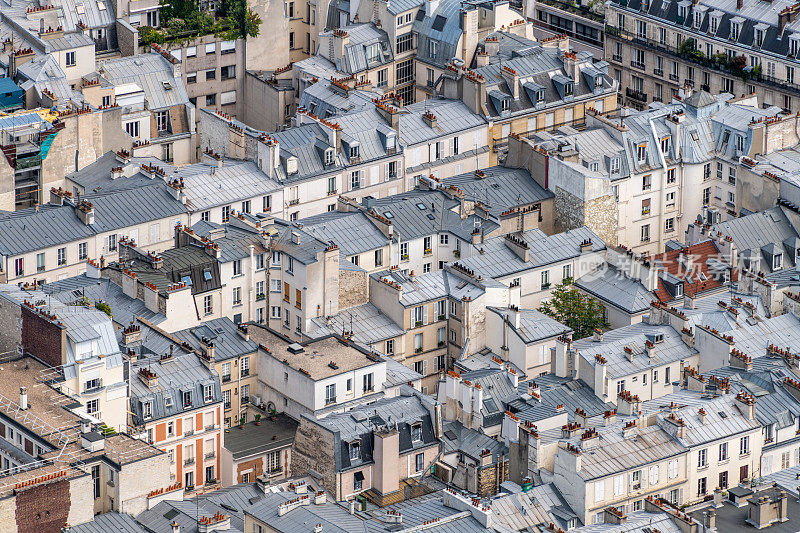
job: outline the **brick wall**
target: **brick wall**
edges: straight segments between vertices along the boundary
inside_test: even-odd
[[[71,504],[70,497],[70,484],[68,480],[44,484],[17,493],[16,502],[16,515],[17,529],[19,533],[60,533],[62,527],[67,524]]]
[[[488,465],[478,470],[478,496],[485,497],[496,494],[500,484],[509,479],[509,464],[507,460]]]
[[[260,476],[263,472],[263,457],[259,457],[257,458],[241,462],[236,465],[236,483],[243,483],[242,476],[243,472],[251,470],[249,478],[250,482],[253,482],[257,476]]]
[[[342,309],[353,307],[368,302],[369,298],[369,282],[367,273],[365,271],[345,270],[339,270],[339,308]]]
[[[62,328],[42,317],[23,305],[21,313],[22,321],[22,345],[29,352],[51,366],[59,366],[63,363],[62,356],[64,348],[64,337]]]

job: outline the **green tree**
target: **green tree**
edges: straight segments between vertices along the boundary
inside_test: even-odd
[[[551,298],[540,306],[539,310],[543,313],[568,326],[573,330],[575,340],[590,336],[595,328],[603,328],[608,326],[603,317],[603,309],[601,303],[579,291],[573,284],[572,278],[565,278],[553,291]]]
[[[186,20],[192,19],[199,11],[198,0],[160,0],[160,17],[162,22],[167,23],[175,18]]]
[[[227,27],[222,33],[226,39],[231,40],[239,38],[257,37],[259,35],[262,22],[259,15],[247,7],[247,0],[229,0],[221,10],[225,12]]]

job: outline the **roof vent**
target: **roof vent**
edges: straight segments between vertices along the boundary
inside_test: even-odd
[[[296,343],[291,343],[287,348],[288,351],[293,354],[298,354],[304,352],[304,349],[300,344]]]

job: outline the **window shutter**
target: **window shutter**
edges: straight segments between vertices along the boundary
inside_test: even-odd
[[[426,303],[423,307],[423,324],[426,325],[429,323],[428,320],[428,306]]]
[[[604,481],[600,481],[595,483],[595,502],[599,502],[604,500]]]
[[[429,375],[428,374],[428,371],[427,366],[428,368],[428,364],[427,360],[422,362],[422,366],[423,372],[421,373],[425,376]]]

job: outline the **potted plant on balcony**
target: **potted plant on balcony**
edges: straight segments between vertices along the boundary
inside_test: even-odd
[[[260,426],[261,424],[261,414],[256,413],[254,417],[254,421],[256,426]]]
[[[245,421],[245,416],[243,415],[241,415],[239,421],[239,427],[240,429],[244,429]]]
[[[270,420],[274,421],[276,418],[277,412],[275,408],[272,408],[269,410],[269,414]]]

